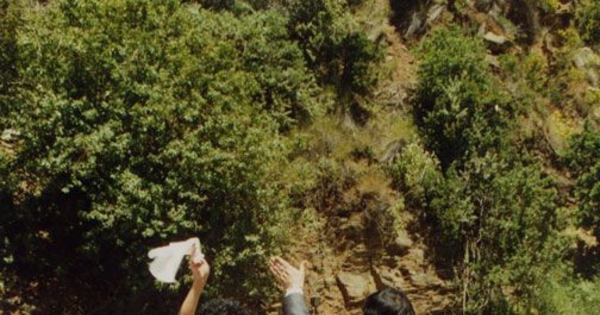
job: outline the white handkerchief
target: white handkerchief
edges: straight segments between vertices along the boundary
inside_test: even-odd
[[[152,275],[158,280],[162,282],[171,283],[176,282],[175,277],[184,256],[190,254],[192,248],[196,248],[195,254],[193,258],[194,262],[198,263],[204,259],[204,256],[201,251],[200,246],[200,242],[198,238],[191,238],[187,240],[178,242],[171,242],[169,245],[152,249],[148,253],[148,257],[153,260],[149,265],[149,269]]]

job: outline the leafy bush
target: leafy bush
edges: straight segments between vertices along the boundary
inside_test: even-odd
[[[469,314],[508,313],[515,312],[519,308],[526,309],[534,306],[537,289],[550,269],[562,266],[561,259],[565,254],[568,245],[558,233],[563,229],[558,217],[558,196],[551,179],[541,173],[540,167],[510,155],[504,156],[490,152],[482,157],[472,157],[459,169],[452,166],[444,174],[440,171],[436,160],[417,145],[412,144],[407,146],[394,162],[387,167],[395,187],[403,193],[408,207],[418,210],[424,224],[432,230],[431,244],[439,267],[448,270],[454,270],[458,288],[457,301],[462,300],[463,311]]]
[[[3,65],[0,68],[0,132],[7,126],[5,121],[12,105],[9,96],[18,76],[16,69],[16,59],[18,58],[17,39],[17,31],[21,22],[21,9],[20,5],[17,1],[3,0],[0,3],[0,65]]]
[[[532,161],[511,142],[510,132],[516,110],[511,104],[513,100],[502,91],[502,87],[490,73],[484,60],[485,52],[479,40],[467,37],[456,27],[436,29],[418,48],[422,58],[418,72],[419,81],[414,109],[417,124],[427,147],[432,150],[440,161],[442,172],[437,175],[433,163],[428,167],[421,166],[434,180],[426,181],[420,192],[411,181],[411,167],[397,167],[394,178],[400,180],[400,187],[409,197],[416,191],[417,200],[423,210],[422,217],[435,234],[432,244],[436,251],[436,260],[452,270],[459,286],[462,311],[471,314],[519,313],[519,309],[529,309],[534,303],[535,290],[542,282],[547,271],[554,267],[565,253],[567,247],[558,233],[562,228],[558,219],[558,197],[552,179],[543,174],[541,167]]]
[[[370,72],[370,63],[379,58],[379,52],[376,46],[361,33],[351,33],[343,37],[336,50],[340,51],[340,55],[342,72],[339,84],[341,90],[356,93],[362,95],[367,95],[370,89],[376,82],[376,78]]]
[[[467,294],[466,309],[469,313],[477,314],[491,312],[505,301],[509,301],[513,307],[530,305],[534,302],[533,295],[549,268],[553,268],[564,254],[566,248],[558,236],[558,231],[562,229],[557,218],[557,194],[550,179],[542,175],[538,167],[509,163],[491,156],[470,160],[462,172],[451,171],[447,173],[446,179],[438,190],[438,195],[431,201],[430,208],[434,213],[443,235],[440,239],[447,250],[452,249],[447,255],[456,259],[462,273],[456,275],[460,280],[461,290]],[[505,293],[510,286],[511,293]]]
[[[308,65],[318,73],[321,83],[334,85],[340,94],[354,93],[362,95],[366,95],[375,82],[375,76],[369,71],[370,64],[378,60],[382,54],[376,45],[372,42],[354,25],[352,16],[346,12],[347,2],[338,0],[293,0],[286,4],[287,14],[289,18],[288,27],[291,37],[298,42],[303,52]]]
[[[392,186],[398,190],[404,192],[407,204],[413,207],[423,208],[432,197],[432,193],[443,179],[438,160],[428,152],[423,149],[420,145],[414,143],[408,145],[386,168],[392,179]]]
[[[579,225],[584,228],[590,230],[596,238],[600,237],[600,132],[593,127],[591,123],[587,123],[582,132],[573,136],[571,140],[569,151],[565,154],[564,159],[565,164],[576,180],[574,192],[577,201]],[[597,274],[600,262],[600,258],[596,253],[588,259],[582,269],[587,273]],[[597,252],[597,245],[595,251],[593,248],[592,252]]]
[[[2,137],[0,141],[0,170],[4,170],[13,158],[13,147],[17,142],[5,143],[4,130],[10,130],[11,124],[9,117],[15,101],[13,92],[19,75],[16,70],[16,62],[18,55],[17,33],[21,23],[21,9],[20,2],[16,1],[2,0],[0,4],[0,66],[0,112],[0,133]],[[5,218],[5,214],[13,210],[9,187],[9,181],[7,176],[0,176],[0,223],[0,260],[0,309],[6,312],[25,314],[31,314],[33,307],[18,298],[21,293],[15,284],[17,277],[12,267],[13,263],[13,257],[8,249],[14,240],[6,232],[6,226],[11,222]]]
[[[326,100],[319,100],[318,104],[315,98],[320,91],[317,87],[314,77],[306,72],[306,65],[301,51],[296,44],[288,39],[290,35],[286,31],[287,20],[280,14],[274,11],[267,11],[242,18],[236,45],[242,45],[237,48],[241,51],[240,56],[244,71],[251,73],[260,85],[260,93],[254,96],[278,121],[282,127],[287,129],[299,122],[308,122],[313,117],[320,116],[327,110],[329,105]]]
[[[597,293],[600,288],[600,280],[594,279],[590,281],[577,278],[560,278],[550,277],[545,285],[540,288],[540,296],[538,309],[544,314],[569,315],[579,315],[592,314],[596,312],[600,306],[600,298]]]
[[[578,29],[582,39],[587,43],[591,45],[600,44],[600,32],[597,31],[600,29],[600,3],[597,1],[591,0],[581,1],[576,10],[575,21]]]
[[[500,89],[492,88],[495,82],[488,70],[488,66],[484,59],[485,51],[481,41],[467,37],[456,27],[436,29],[430,36],[423,41],[418,50],[422,58],[418,72],[419,81],[417,89],[417,98],[414,104],[414,114],[428,148],[434,151],[445,169],[454,161],[460,162],[471,154],[477,154],[494,147],[502,148],[503,132],[507,130],[512,110]]]
[[[199,235],[214,269],[210,294],[224,293],[254,303],[269,290],[263,261],[266,252],[281,242],[284,235],[271,229],[289,201],[280,185],[276,166],[284,162],[289,149],[280,132],[320,111],[314,96],[319,91],[306,69],[301,52],[285,31],[286,20],[273,10],[242,17],[183,6],[177,0],[145,1],[121,0],[99,1],[62,0],[28,12],[18,38],[19,56],[15,64],[24,84],[15,93],[10,125],[19,130],[23,138],[14,157],[3,162],[0,171],[5,196],[13,207],[2,211],[0,240],[11,237],[5,252],[15,258],[12,267],[23,287],[35,282],[42,297],[27,295],[27,301],[36,301],[42,313],[80,312],[125,313],[164,313],[180,301],[165,291],[165,301],[148,298],[155,292],[145,259],[147,249],[175,239]]]
[[[229,10],[233,8],[235,4],[236,0],[200,0],[199,3],[204,7],[208,9],[217,10]]]
[[[586,124],[583,132],[574,136],[571,141],[570,151],[566,154],[565,159],[569,168],[577,180],[577,184],[575,193],[579,201],[579,206],[582,214],[583,226],[588,227],[596,226],[600,221],[600,212],[597,211],[600,207],[600,132],[596,131],[590,124]]]

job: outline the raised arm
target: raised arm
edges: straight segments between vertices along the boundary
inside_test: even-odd
[[[281,257],[276,256],[271,258],[269,262],[269,268],[278,281],[280,286],[285,292],[283,307],[285,315],[308,315],[309,313],[305,303],[303,291],[305,276],[305,266],[306,262],[303,261],[298,268],[294,267]]]
[[[196,254],[201,255],[201,253],[196,253],[195,248],[190,256],[190,269],[192,270],[194,281],[179,310],[178,315],[195,315],[199,302],[200,297],[207,282],[210,272],[210,267],[206,259],[198,260]]]

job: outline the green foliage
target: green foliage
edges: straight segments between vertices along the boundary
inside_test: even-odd
[[[318,105],[315,98],[320,91],[316,86],[315,79],[305,71],[306,66],[301,51],[296,44],[288,40],[289,35],[286,30],[286,19],[274,11],[265,12],[243,18],[239,36],[235,43],[242,46],[237,48],[242,51],[240,56],[244,66],[244,70],[253,74],[261,87],[261,92],[256,97],[272,115],[276,117],[282,127],[288,128],[297,122],[307,122],[313,117],[322,115],[328,108],[327,102],[322,99]]]
[[[571,140],[570,150],[565,154],[564,159],[565,163],[577,182],[575,189],[574,194],[578,201],[580,224],[587,229],[592,229],[596,237],[600,237],[600,132],[588,122],[582,132],[573,136]]]
[[[236,1],[234,0],[200,0],[199,3],[204,7],[208,9],[217,10],[231,10],[234,6]]]
[[[325,62],[331,59],[334,37],[337,35],[334,23],[335,19],[342,15],[342,5],[340,1],[318,0],[311,0],[309,1],[291,1],[286,8],[290,19],[288,25],[292,37],[299,42],[307,59],[312,67],[317,67],[321,62]]]
[[[462,311],[471,314],[518,313],[533,306],[535,290],[542,282],[546,273],[564,254],[566,247],[558,233],[563,228],[558,221],[558,196],[552,179],[543,174],[539,165],[526,158],[527,154],[517,155],[510,137],[515,111],[507,94],[503,92],[500,83],[492,76],[484,59],[485,51],[480,41],[467,37],[456,27],[436,29],[421,44],[418,50],[422,57],[418,72],[419,80],[414,108],[416,120],[427,147],[431,149],[440,161],[442,172],[435,170],[435,160],[421,167],[430,180],[415,183],[409,160],[396,162],[396,172],[392,174],[407,197],[407,204],[420,205],[424,222],[432,227],[436,234],[433,244],[437,258],[446,268],[456,270],[455,276],[460,289]],[[539,64],[533,60],[531,67],[536,68]]]
[[[417,99],[414,105],[414,113],[427,147],[434,151],[445,169],[453,162],[466,158],[471,154],[478,154],[491,148],[503,146],[504,133],[508,127],[512,110],[501,91],[492,87],[495,83],[487,68],[487,64],[484,60],[484,47],[480,41],[464,36],[458,27],[436,29],[430,36],[423,41],[418,50],[422,57],[418,72],[419,80],[417,91]]]
[[[412,144],[407,146],[394,162],[388,167],[395,187],[403,192],[408,206],[423,210],[422,217],[435,234],[432,244],[438,261],[444,268],[457,270],[455,276],[460,290],[456,298],[463,298],[463,310],[469,314],[483,314],[494,313],[511,314],[520,308],[526,309],[536,304],[535,295],[549,270],[561,265],[560,260],[566,250],[566,244],[557,233],[565,227],[559,223],[557,207],[558,197],[551,179],[543,175],[536,164],[527,165],[514,156],[502,156],[491,153],[467,160],[460,170],[454,167],[449,168],[443,176],[435,158],[416,145]]]
[[[580,202],[579,204],[584,216],[583,221],[584,225],[589,227],[592,224],[597,224],[600,213],[597,211],[600,207],[600,133],[588,123],[580,134],[575,135],[571,142],[571,149],[565,157],[569,168],[577,180],[576,192],[575,193]]]
[[[379,59],[381,54],[376,45],[366,38],[365,34],[354,25],[352,16],[346,12],[347,2],[338,0],[292,0],[286,6],[289,18],[288,27],[291,37],[298,42],[304,53],[308,65],[318,73],[321,83],[335,86],[340,94],[354,93],[366,95],[375,82],[375,77],[369,70],[371,64]]]
[[[540,295],[538,308],[541,314],[572,315],[579,315],[594,314],[600,308],[600,298],[597,293],[600,288],[600,279],[594,279],[590,281],[576,278],[562,278],[549,277],[547,284],[540,288]]]
[[[537,0],[537,6],[541,9],[542,13],[544,13],[550,15],[555,14],[558,8],[559,10],[560,6],[560,2],[557,0]]]
[[[376,46],[361,33],[349,33],[342,38],[336,49],[340,51],[341,64],[343,69],[340,78],[339,87],[344,91],[356,93],[362,95],[368,94],[370,88],[376,83],[376,79],[369,71],[370,63],[378,59],[379,53]]]
[[[582,39],[588,44],[593,45],[600,44],[600,32],[597,31],[600,29],[600,2],[593,0],[587,0],[581,2],[577,7],[575,17],[575,21],[580,34]]]
[[[420,145],[412,143],[406,146],[396,159],[391,163],[386,168],[392,179],[392,186],[396,189],[404,192],[408,206],[422,208],[426,206],[428,201],[432,198],[432,194],[435,188],[440,184],[443,179],[438,160],[428,152],[423,149]]]
[[[484,44],[454,26],[432,30],[418,47],[420,58],[414,113],[422,138],[402,148],[379,170],[370,129],[345,130],[336,122],[325,128],[316,128],[308,141],[298,140],[295,128],[330,110],[331,98],[320,89],[333,90],[339,105],[361,111],[356,95],[368,95],[376,82],[372,67],[382,56],[381,49],[367,38],[350,12],[367,3],[359,0],[251,0],[247,1],[105,0],[55,0],[29,9],[18,0],[0,0],[0,133],[8,129],[19,132],[18,140],[0,146],[0,309],[12,313],[168,313],[177,308],[184,286],[157,286],[147,272],[146,251],[151,247],[197,234],[213,266],[208,296],[223,295],[239,298],[255,309],[270,292],[263,259],[281,248],[299,214],[291,207],[314,209],[326,217],[361,213],[366,229],[378,232],[368,250],[379,248],[399,230],[401,211],[416,211],[437,268],[454,273],[457,288],[455,303],[465,314],[584,314],[597,310],[597,282],[548,277],[564,266],[565,240],[558,232],[565,228],[555,184],[513,139],[517,110],[528,110],[544,93],[566,98],[569,84],[547,79],[547,75],[572,68],[570,52],[581,45],[577,36],[563,35],[556,68],[547,69],[544,57],[503,57],[503,80],[515,83],[509,97],[503,84],[489,70]],[[573,191],[579,205],[580,225],[599,234],[600,136],[590,126],[574,139],[564,163],[578,182]],[[596,2],[589,1],[577,6],[576,23],[587,44],[596,44],[594,18]],[[557,0],[537,0],[510,7],[516,17],[537,18],[531,9],[556,12]],[[403,194],[392,193],[382,169],[390,176],[392,187]],[[450,6],[467,8],[467,1],[454,1]],[[537,21],[527,20],[534,34]]]
[[[21,22],[21,6],[19,1],[13,0],[0,0],[0,65],[2,65],[0,68],[0,130],[7,126],[6,117],[9,113],[12,105],[9,96],[16,83],[18,75],[16,69],[16,59],[18,58],[17,37],[17,32]]]
[[[4,138],[0,140],[0,270],[0,307],[3,311],[24,314],[30,314],[34,307],[15,297],[21,294],[16,287],[17,278],[12,267],[14,260],[9,249],[14,240],[7,233],[6,225],[11,222],[6,218],[6,213],[13,210],[9,187],[9,181],[4,171],[12,159],[13,147],[15,143],[5,143]],[[21,24],[21,5],[20,1],[0,0],[0,7],[0,134],[4,135],[4,131],[10,129],[11,123],[9,116],[15,101],[14,94],[15,87],[18,81],[18,74],[16,70],[16,61],[18,56],[17,33]]]
[[[289,201],[280,185],[281,175],[274,172],[287,156],[289,146],[280,133],[321,111],[314,96],[320,93],[304,63],[302,53],[286,32],[286,19],[272,10],[236,18],[232,13],[189,8],[174,0],[148,1],[119,0],[101,1],[62,0],[26,14],[18,38],[17,72],[26,85],[19,86],[11,108],[11,124],[24,136],[13,159],[2,159],[2,194],[14,207],[2,210],[1,240],[10,235],[11,242],[6,250],[14,259],[14,268],[20,284],[39,283],[39,306],[42,312],[62,313],[74,303],[85,312],[128,313],[151,309],[156,313],[172,312],[179,300],[165,292],[164,300],[147,299],[155,289],[146,267],[146,251],[152,246],[198,234],[214,269],[210,295],[224,293],[253,303],[268,291],[264,258],[286,236],[273,229]]]
[[[433,215],[433,224],[439,228],[438,241],[439,255],[445,259],[455,259],[453,265],[458,266],[460,271],[456,276],[462,291],[468,297],[464,305],[464,310],[471,314],[494,313],[508,300],[512,308],[519,306],[526,308],[532,304],[535,290],[540,284],[549,268],[555,267],[566,249],[557,232],[565,227],[559,226],[557,208],[557,194],[550,179],[542,175],[538,166],[534,165],[529,166],[503,159],[493,155],[486,156],[469,160],[461,171],[452,168],[447,172],[444,180],[435,189],[426,209]]]

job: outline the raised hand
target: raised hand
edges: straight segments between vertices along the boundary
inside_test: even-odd
[[[210,266],[204,257],[204,256],[199,250],[194,247],[191,252],[189,262],[190,269],[192,270],[194,281],[194,285],[200,285],[203,287],[206,283],[208,279],[210,272]]]
[[[306,261],[303,261],[298,268],[295,267],[279,256],[275,256],[270,258],[269,263],[269,268],[278,281],[282,289],[287,291],[292,290],[302,292],[304,284],[305,277]]]

